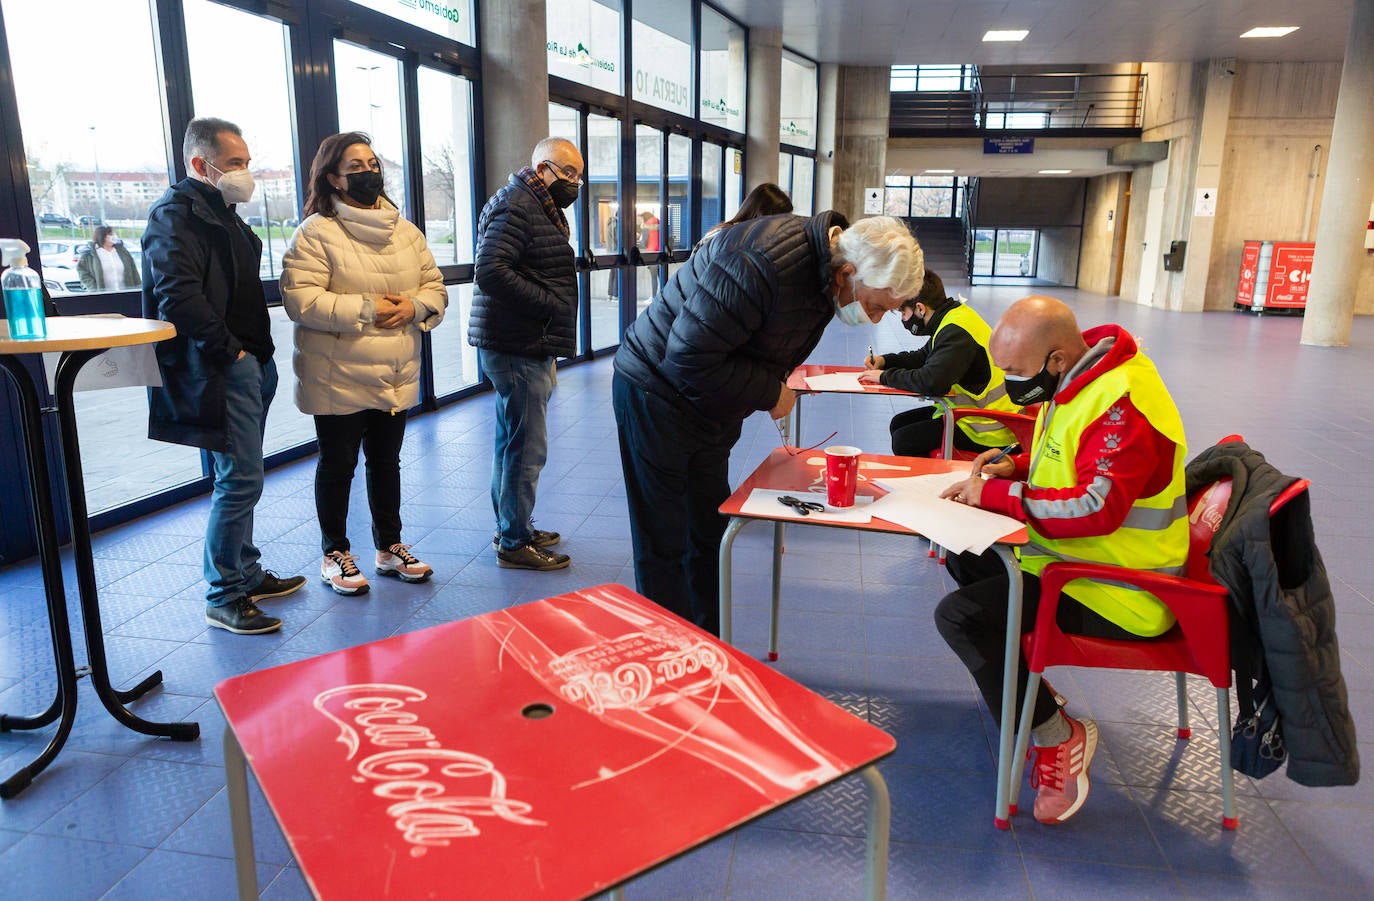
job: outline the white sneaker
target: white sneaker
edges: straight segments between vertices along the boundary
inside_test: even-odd
[[[332,587],[335,592],[345,595],[354,595],[366,592],[369,587],[367,579],[362,575],[351,553],[337,550],[326,554],[322,562],[321,571],[321,579]]]
[[[409,553],[410,545],[397,543],[385,550],[378,550],[376,557],[376,572],[381,575],[398,578],[405,582],[412,583],[424,582],[432,576],[433,572],[432,568]]]

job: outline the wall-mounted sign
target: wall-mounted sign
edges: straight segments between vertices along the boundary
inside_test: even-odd
[[[866,187],[864,190],[863,213],[866,215],[877,215],[883,213],[883,189],[880,187]]]
[[[1213,188],[1203,188],[1197,190],[1196,195],[1194,215],[1198,217],[1216,217],[1217,190]]]
[[[1034,152],[1034,137],[993,137],[984,139],[984,154],[1030,154]]]

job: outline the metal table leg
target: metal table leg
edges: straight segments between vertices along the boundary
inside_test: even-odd
[[[244,753],[231,727],[226,725],[223,737],[226,779],[226,791],[230,812],[237,889],[240,901],[258,898],[258,893],[246,764]]]
[[[61,435],[61,443],[72,530],[72,542],[91,679],[98,696],[109,713],[124,726],[144,734],[170,737],[178,741],[190,741],[199,737],[199,726],[195,722],[164,724],[147,721],[128,711],[123,704],[138,698],[162,681],[162,671],[156,671],[129,691],[118,691],[111,685],[101,622],[88,518],[73,396],[74,382],[82,366],[103,351],[64,352],[58,365],[56,381],[56,399]]]
[[[31,496],[31,507],[34,517],[58,681],[56,696],[46,711],[36,716],[0,716],[0,731],[37,729],[59,720],[58,728],[46,747],[33,762],[17,771],[0,785],[0,798],[7,799],[17,796],[53,761],[69,736],[75,716],[77,699],[77,680],[64,588],[49,469],[43,443],[43,428],[39,398],[33,377],[20,358],[4,354],[0,361],[18,391],[21,424]]]
[[[779,521],[774,524],[771,594],[771,607],[768,654],[768,660],[775,662],[778,658],[778,634],[782,561],[785,545],[785,524]]]
[[[875,765],[869,765],[858,772],[866,784],[868,795],[866,855],[866,901],[881,901],[885,898],[889,849],[890,817],[890,797],[884,780]]]
[[[720,607],[720,637],[726,644],[732,644],[732,547],[735,537],[748,520],[738,517],[731,517],[721,540],[719,559]]]
[[[1019,787],[1021,767],[1019,763],[1024,754],[1024,747],[1013,753],[1013,744],[1015,739],[1017,671],[1019,664],[1022,610],[1022,582],[1019,562],[1010,547],[996,544],[996,551],[1003,561],[1008,573],[1008,599],[1001,715],[999,731],[998,773],[995,824],[999,829],[1009,829],[1014,786]]]

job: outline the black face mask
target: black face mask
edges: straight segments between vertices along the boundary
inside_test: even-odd
[[[1048,360],[1054,351],[1050,351],[1040,371],[1031,377],[1023,378],[1005,375],[1005,386],[1008,398],[1016,405],[1021,406],[1042,402],[1052,397],[1059,383],[1060,376],[1048,373]]]
[[[903,324],[912,335],[918,337],[927,336],[933,333],[929,323],[917,313],[913,311],[912,317]]]
[[[344,193],[350,198],[366,207],[371,207],[376,203],[383,189],[384,180],[382,173],[378,171],[367,170],[359,172],[350,173],[345,176],[347,187]]]
[[[579,197],[579,186],[574,182],[561,178],[556,178],[553,184],[548,186],[550,196],[559,208],[565,209],[572,205]]]

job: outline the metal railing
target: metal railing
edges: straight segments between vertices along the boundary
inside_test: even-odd
[[[889,133],[894,138],[941,131],[974,134],[1005,131],[1028,132],[1073,130],[1079,132],[1138,131],[1142,128],[1146,86],[1144,74],[980,72],[976,69],[962,79],[969,89],[953,91],[895,91],[891,93]]]

